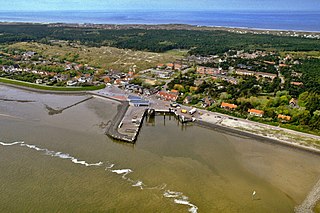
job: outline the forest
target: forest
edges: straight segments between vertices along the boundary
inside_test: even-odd
[[[140,50],[154,52],[163,52],[174,49],[186,49],[190,55],[207,55],[222,54],[229,50],[266,50],[289,51],[311,51],[320,49],[320,44],[319,40],[299,37],[280,36],[263,34],[258,35],[250,33],[246,34],[239,34],[225,31],[185,30],[156,30],[134,29],[109,30],[105,29],[85,28],[61,27],[53,27],[43,24],[2,24],[0,27],[0,44],[27,41],[34,41],[47,43],[51,40],[64,40],[74,42],[79,42],[82,44],[92,46],[109,46],[126,49]]]

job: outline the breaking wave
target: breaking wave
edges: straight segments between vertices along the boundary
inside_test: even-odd
[[[166,189],[168,185],[164,184],[157,186],[149,187],[140,180],[134,180],[126,176],[134,171],[130,169],[113,169],[115,166],[115,164],[107,162],[106,165],[105,170],[116,174],[121,176],[122,178],[130,183],[132,187],[137,187],[141,189],[158,190],[163,192],[162,194],[165,198],[172,199],[174,203],[181,205],[185,205],[189,207],[188,211],[191,213],[197,213],[198,207],[190,202],[188,197],[181,192],[177,192]],[[77,164],[83,165],[87,167],[94,166],[100,166],[104,164],[103,162],[93,163],[89,163],[83,160],[80,160],[66,153],[58,152],[49,150],[45,148],[41,148],[35,145],[26,144],[22,141],[18,141],[10,143],[0,142],[0,145],[5,146],[17,146],[26,147],[34,150],[43,152],[47,155],[53,157],[57,157],[57,158],[70,160],[72,163]]]
[[[0,145],[5,146],[10,146],[19,145],[22,147],[26,147],[37,151],[41,151],[45,153],[45,154],[53,157],[57,157],[63,159],[67,159],[71,160],[72,163],[84,165],[88,167],[91,166],[100,166],[104,163],[103,162],[93,163],[87,163],[86,161],[80,160],[74,157],[64,153],[52,151],[47,149],[38,147],[35,145],[26,144],[23,142],[18,142],[8,143],[0,142]]]

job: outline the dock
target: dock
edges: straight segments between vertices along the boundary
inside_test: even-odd
[[[135,143],[141,129],[145,116],[151,113],[152,111],[152,115],[161,114],[171,114],[175,115],[180,122],[183,123],[191,122],[195,120],[189,113],[183,113],[181,109],[171,108],[165,104],[155,104],[154,106],[150,106],[150,103],[141,97],[131,95],[127,96],[122,95],[118,93],[100,92],[91,92],[90,95],[106,98],[114,101],[119,102],[118,111],[114,118],[108,122],[105,133],[107,135],[113,139],[125,142],[131,143]]]
[[[107,128],[106,133],[108,136],[114,139],[130,143],[134,143],[137,139],[139,133],[145,117],[148,113],[148,112],[152,111],[156,114],[172,114],[176,116],[181,123],[191,122],[195,120],[189,114],[183,114],[178,111],[174,109],[169,108],[165,109],[155,109],[148,107],[142,107],[132,106],[127,102],[123,102],[119,107],[118,112],[114,119],[110,122]]]

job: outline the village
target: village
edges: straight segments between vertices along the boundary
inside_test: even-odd
[[[298,60],[294,59],[289,55],[283,58],[273,52],[257,51],[253,52],[235,51],[230,50],[223,55],[203,56],[188,56],[173,62],[158,64],[145,70],[136,70],[134,66],[129,70],[125,71],[113,70],[104,70],[85,64],[80,64],[75,61],[48,59],[32,51],[20,52],[16,51],[12,54],[1,52],[0,57],[2,61],[0,68],[0,77],[14,79],[42,85],[65,87],[81,87],[104,84],[108,86],[112,85],[130,93],[145,97],[152,96],[170,102],[172,108],[180,107],[182,104],[196,108],[225,113],[235,116],[245,118],[254,116],[258,119],[265,118],[266,121],[278,121],[282,123],[289,122],[292,118],[292,111],[299,109],[297,97],[292,97],[287,94],[283,94],[277,97],[276,90],[282,89],[287,80],[281,72],[282,68],[290,67],[295,64],[299,64]],[[249,96],[256,96],[266,101],[274,101],[281,98],[287,100],[277,106],[282,106],[282,110],[277,110],[265,112],[265,106],[254,101],[248,101]],[[304,84],[299,80],[302,74],[297,70],[293,70],[290,85],[294,87],[300,87]],[[246,89],[251,90],[246,94],[237,92],[233,89],[250,81],[250,85],[246,85]],[[144,106],[148,102],[142,102]],[[271,85],[275,90],[270,89]],[[188,112],[183,109],[183,113]]]

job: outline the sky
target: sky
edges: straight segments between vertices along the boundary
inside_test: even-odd
[[[64,10],[82,10],[105,11],[128,10],[146,10],[169,11],[173,10],[178,11],[196,11],[203,10],[207,11],[228,10],[249,10],[264,11],[268,10],[289,11],[320,11],[320,0],[0,0],[1,6],[0,11],[49,11],[53,10],[57,11]]]

